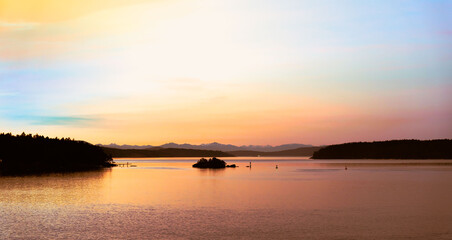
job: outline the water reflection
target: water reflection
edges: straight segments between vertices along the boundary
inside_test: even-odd
[[[196,171],[200,176],[224,176],[226,170],[225,168],[221,169],[203,169],[197,168]]]
[[[163,238],[200,238],[213,239],[221,237],[242,238],[298,239],[302,237],[322,239],[328,238],[359,239],[416,238],[422,239],[428,236],[438,236],[447,239],[451,237],[452,210],[449,205],[452,200],[452,161],[399,161],[363,160],[323,161],[283,159],[266,160],[261,158],[252,160],[252,170],[244,167],[250,163],[248,159],[227,160],[228,164],[238,164],[239,168],[215,169],[198,169],[190,167],[197,159],[187,159],[167,161],[149,159],[143,160],[122,160],[132,162],[138,167],[130,168],[115,168],[111,170],[23,177],[0,177],[0,239],[15,238],[83,238],[102,239],[119,238],[124,239]],[[348,170],[344,170],[344,165],[348,165]]]
[[[103,169],[103,170],[69,173],[57,173],[27,176],[0,176],[0,190],[2,193],[0,196],[0,203],[5,202],[9,204],[14,203],[41,204],[73,204],[99,201],[102,196],[102,190],[104,186],[103,180],[105,176],[111,174],[112,169]]]

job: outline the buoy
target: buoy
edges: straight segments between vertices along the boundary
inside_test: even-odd
[[[278,169],[278,165],[276,165],[276,169]]]

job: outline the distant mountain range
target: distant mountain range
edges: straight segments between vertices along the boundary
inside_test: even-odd
[[[322,147],[303,147],[294,149],[270,152],[254,151],[246,150],[232,151],[226,152],[215,150],[183,149],[185,148],[162,148],[158,147],[146,149],[120,149],[116,148],[102,147],[104,152],[115,158],[134,157],[138,158],[145,157],[236,157],[251,156],[256,157],[260,156],[265,157],[271,156],[275,157],[290,156],[312,156],[314,152],[320,149]]]
[[[204,150],[191,149],[173,148],[161,148],[139,149],[123,149],[102,147],[105,153],[115,158],[134,157],[134,158],[153,157],[233,157],[234,155],[224,152],[220,151]]]
[[[100,146],[109,148],[124,149],[139,149],[154,150],[163,148],[184,149],[206,150],[217,151],[229,152],[234,151],[245,151],[268,152],[272,152],[290,150],[300,148],[309,147],[313,147],[312,145],[298,144],[286,144],[277,146],[263,145],[245,145],[239,146],[228,144],[224,144],[213,142],[214,143],[196,145],[188,144],[183,144],[169,143],[158,146],[146,145],[121,145],[113,144],[105,145],[97,144]]]

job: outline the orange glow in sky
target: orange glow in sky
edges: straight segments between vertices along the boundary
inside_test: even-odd
[[[157,145],[172,142],[195,144],[213,142],[240,144],[268,144],[301,143],[318,145],[354,141],[365,141],[410,138],[428,139],[437,138],[452,138],[452,87],[450,65],[452,50],[450,39],[451,14],[447,14],[448,3],[424,1],[380,1],[376,3],[339,3],[332,1],[195,0],[191,1],[173,0],[0,0],[0,131],[17,133],[26,132],[87,140],[92,143],[143,144]]]

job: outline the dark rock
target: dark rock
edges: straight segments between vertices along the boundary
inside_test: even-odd
[[[226,167],[226,163],[222,160],[218,159],[215,157],[212,158],[208,160],[204,158],[201,158],[197,163],[193,164],[193,167],[198,168],[211,168],[215,169],[220,168],[224,168]]]

